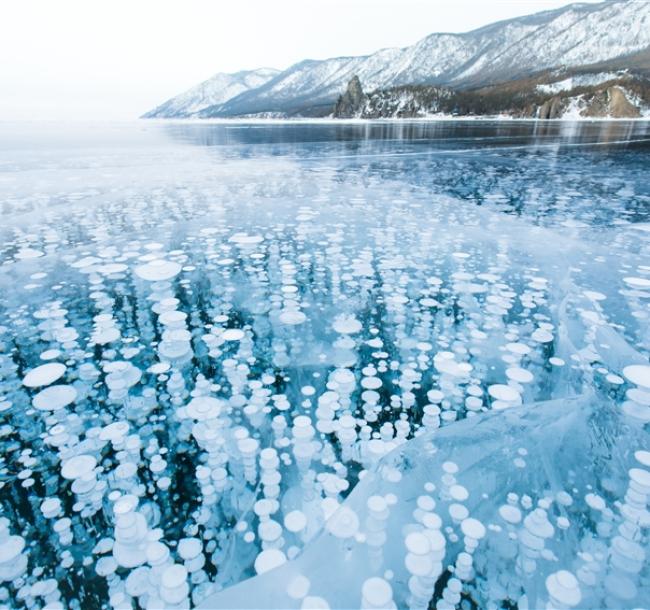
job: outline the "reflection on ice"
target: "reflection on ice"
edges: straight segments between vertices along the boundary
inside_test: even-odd
[[[171,127],[172,142],[155,125],[128,147],[109,137],[103,148],[73,147],[2,159],[3,225],[0,229],[0,418],[0,605],[32,608],[438,608],[634,608],[648,600],[650,364],[650,242],[644,125],[583,126],[584,132],[539,134],[532,124],[419,127],[404,139],[404,123],[393,134],[387,126],[366,125],[363,140],[352,126],[292,126],[234,130],[223,126]],[[636,140],[636,144],[592,146],[605,131],[604,141]],[[215,145],[207,148],[188,146],[187,138]]]

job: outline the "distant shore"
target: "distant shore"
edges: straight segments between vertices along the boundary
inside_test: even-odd
[[[476,121],[491,122],[513,122],[566,123],[623,122],[650,122],[650,116],[631,118],[593,117],[580,117],[544,119],[536,118],[523,118],[507,116],[436,116],[401,118],[375,118],[371,119],[359,118],[305,117],[267,118],[257,117],[199,118],[153,118],[139,119],[159,123],[184,123],[207,124],[266,123],[270,124],[291,123],[347,124],[433,122],[472,122]]]

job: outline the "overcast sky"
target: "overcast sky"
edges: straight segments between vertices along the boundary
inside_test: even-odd
[[[369,53],[383,47],[410,45],[433,31],[462,32],[499,20],[568,4],[561,0],[109,0],[8,0],[0,2],[0,119],[127,119],[136,117],[170,97],[217,73],[267,66],[283,69],[302,59]]]

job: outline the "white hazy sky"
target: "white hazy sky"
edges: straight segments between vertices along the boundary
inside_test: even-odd
[[[463,32],[499,20],[566,5],[564,0],[109,0],[8,0],[0,2],[0,119],[131,119],[219,71],[231,72],[263,66],[285,68],[300,59],[371,53],[379,48],[412,44],[432,31]]]

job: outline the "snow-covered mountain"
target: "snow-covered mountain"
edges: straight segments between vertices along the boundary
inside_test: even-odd
[[[367,91],[409,84],[430,84],[469,88],[520,78],[545,69],[583,66],[624,56],[650,47],[650,0],[610,0],[596,4],[572,4],[562,8],[495,23],[464,34],[434,33],[409,47],[384,49],[367,56],[302,61],[275,75],[262,84],[222,101],[216,101],[197,110],[203,102],[199,100],[186,101],[193,114],[203,117],[280,113],[291,115],[315,115],[328,113],[339,94],[343,92],[353,75],[358,75]]]
[[[261,68],[256,70],[242,71],[233,74],[223,73],[216,74],[207,80],[172,98],[145,114],[143,118],[166,118],[189,117],[208,107],[224,103],[244,92],[259,87],[278,74],[279,70],[271,68]]]

